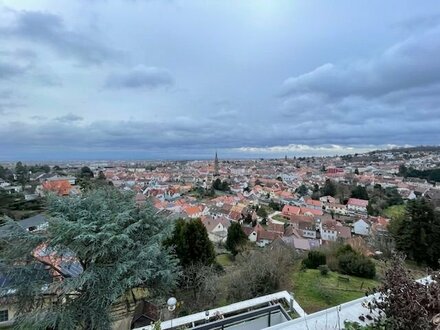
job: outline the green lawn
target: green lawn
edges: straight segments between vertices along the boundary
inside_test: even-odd
[[[273,219],[278,221],[285,222],[288,220],[280,214],[278,214],[272,217]]]
[[[335,272],[330,272],[325,276],[321,275],[319,271],[311,269],[301,272],[297,266],[292,276],[293,286],[293,290],[295,298],[304,310],[308,313],[316,312],[351,300],[359,298],[364,296],[366,291],[379,285],[379,281],[340,274]],[[339,275],[350,279],[348,283],[338,280]]]
[[[229,254],[221,254],[216,256],[216,260],[221,266],[226,267],[231,266],[233,262],[231,258],[232,256]]]
[[[388,218],[392,219],[397,218],[399,218],[405,214],[405,205],[395,205],[387,208],[383,211],[384,215]]]

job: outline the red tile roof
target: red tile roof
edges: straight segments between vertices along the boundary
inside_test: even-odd
[[[70,195],[69,194],[72,188],[72,186],[68,180],[53,180],[51,181],[47,181],[43,183],[43,186],[44,190],[50,191],[62,196]]]
[[[322,205],[321,201],[311,199],[311,198],[307,199],[305,201],[306,204],[314,206],[321,207]]]
[[[300,209],[300,213],[302,214],[306,214],[309,213],[313,215],[323,215],[323,211],[320,209],[314,209],[301,207]]]
[[[368,205],[368,200],[364,200],[355,198],[349,198],[347,205],[349,205],[361,207],[367,207]]]
[[[301,209],[298,207],[289,205],[285,205],[282,210],[283,215],[299,215]]]

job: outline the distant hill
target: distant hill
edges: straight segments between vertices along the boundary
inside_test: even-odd
[[[440,146],[416,146],[414,147],[402,147],[398,148],[388,149],[377,150],[369,152],[369,154],[380,153],[399,152],[440,152]]]

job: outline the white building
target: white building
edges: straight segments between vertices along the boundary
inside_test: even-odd
[[[354,233],[359,235],[368,236],[370,233],[371,226],[368,220],[360,219],[354,223]]]

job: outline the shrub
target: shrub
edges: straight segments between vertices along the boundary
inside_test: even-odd
[[[329,272],[329,267],[326,265],[322,265],[318,266],[318,268],[319,272],[320,270],[320,274],[324,276],[328,274]]]
[[[326,255],[323,253],[319,251],[310,251],[308,254],[307,258],[303,260],[303,263],[307,268],[312,269],[316,269],[321,265],[325,265],[326,263]]]
[[[354,252],[348,252],[339,256],[338,260],[340,271],[345,274],[357,276],[367,278],[372,278],[376,275],[375,264],[368,258],[362,255],[358,254]]]
[[[355,252],[351,246],[347,244],[346,244],[339,247],[336,252],[336,256],[338,256],[338,257],[344,254],[351,253],[355,253]]]

